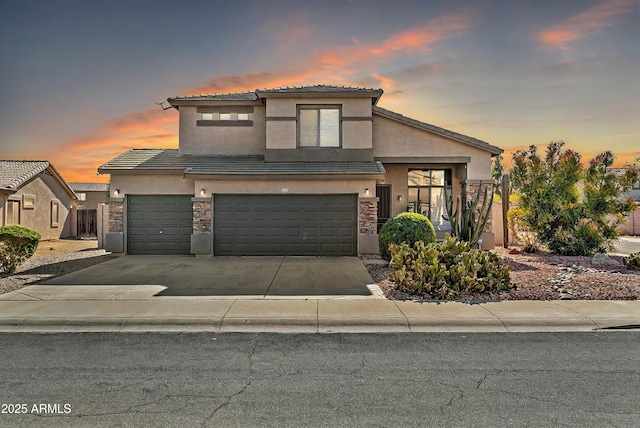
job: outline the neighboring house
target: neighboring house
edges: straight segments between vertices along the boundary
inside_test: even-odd
[[[71,233],[69,213],[76,197],[74,192],[51,164],[46,161],[22,161],[0,160],[0,225],[20,225],[36,231],[41,234],[43,240],[64,238],[69,237]]]
[[[632,188],[627,192],[623,193],[622,198],[630,197],[636,201],[636,209],[628,215],[624,223],[620,227],[620,232],[624,235],[640,235],[640,182],[634,184]],[[620,176],[624,174],[625,168],[615,168],[613,172]]]
[[[98,173],[110,174],[109,229],[106,238],[107,251],[132,254],[264,255],[315,255],[349,256],[378,252],[378,226],[389,218],[409,209],[429,216],[442,237],[449,227],[445,214],[444,189],[456,196],[464,191],[468,199],[477,193],[481,182],[490,183],[491,158],[504,150],[485,142],[406,117],[376,106],[384,91],[374,89],[318,85],[259,90],[251,92],[168,98],[169,104],[179,112],[179,149],[133,149],[102,165]],[[494,244],[489,225],[484,241],[489,248]]]
[[[108,196],[109,186],[107,183],[85,183],[69,182],[69,186],[73,189],[77,196],[76,208],[81,209],[97,209],[99,204],[106,204]]]

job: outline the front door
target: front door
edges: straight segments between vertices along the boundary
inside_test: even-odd
[[[378,200],[378,204],[377,215],[378,213],[377,227],[378,233],[382,226],[391,216],[391,185],[376,185],[376,197],[380,199]]]

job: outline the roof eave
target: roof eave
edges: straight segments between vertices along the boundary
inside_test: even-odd
[[[380,172],[374,173],[362,173],[354,174],[338,173],[334,174],[320,173],[276,173],[272,172],[264,173],[208,173],[193,171],[185,171],[184,175],[197,179],[209,179],[232,180],[241,178],[248,179],[256,179],[283,178],[281,177],[294,178],[297,180],[314,180],[318,179],[329,180],[358,179],[385,179],[385,174]]]
[[[476,141],[469,141],[465,139],[457,137],[456,133],[452,131],[448,131],[442,128],[443,132],[439,132],[436,130],[427,128],[419,123],[420,121],[408,118],[400,114],[379,107],[371,112],[372,114],[381,116],[394,121],[428,132],[465,144],[484,150],[490,153],[492,157],[502,154],[505,151],[501,148],[471,137],[466,137]]]

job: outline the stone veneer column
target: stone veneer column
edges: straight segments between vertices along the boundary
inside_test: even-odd
[[[196,235],[211,234],[212,215],[211,210],[212,207],[211,200],[193,200],[193,234]]]
[[[212,198],[194,197],[192,198],[193,208],[193,229],[191,237],[191,253],[197,255],[212,255]]]
[[[370,197],[368,198],[359,198],[359,220],[358,224],[359,234],[359,239],[358,252],[361,254],[370,254],[379,252],[378,244],[377,223],[378,218],[377,215],[378,197]]]
[[[124,200],[110,200],[108,205],[109,223],[109,232],[114,233],[124,233]]]
[[[113,253],[124,254],[124,198],[108,198],[108,230],[105,236],[105,250]]]

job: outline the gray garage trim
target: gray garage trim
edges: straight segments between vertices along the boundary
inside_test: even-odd
[[[214,254],[218,256],[263,255],[350,256],[357,256],[358,197],[354,194],[314,195],[278,195],[214,195]]]
[[[131,255],[189,255],[191,251],[191,236],[193,228],[193,212],[191,199],[193,195],[127,195],[127,253]]]

